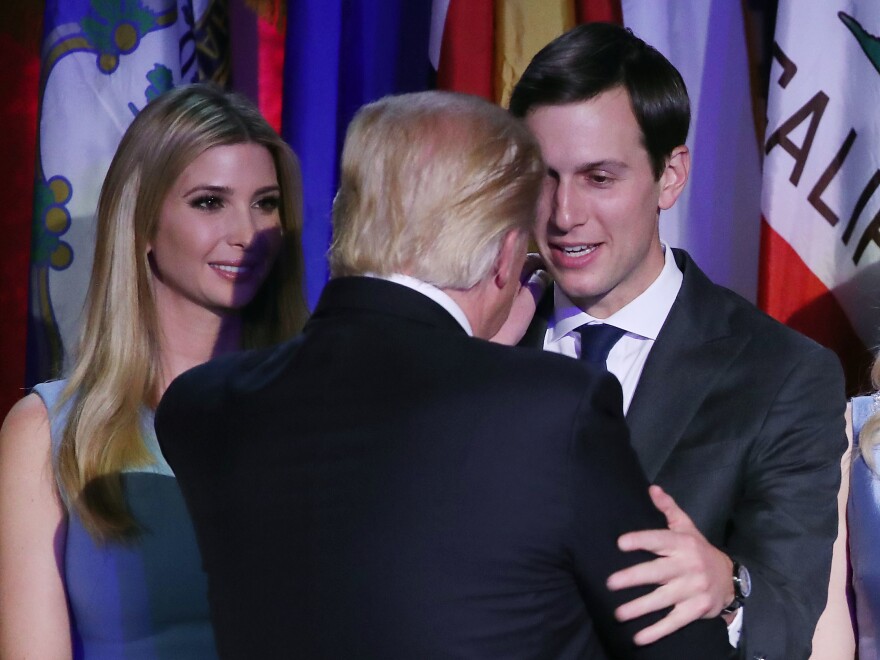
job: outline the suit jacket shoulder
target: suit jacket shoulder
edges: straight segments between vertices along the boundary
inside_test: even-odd
[[[684,277],[681,290],[648,357],[627,417],[635,448],[649,478],[663,486],[689,514],[709,541],[751,568],[754,589],[746,605],[743,642],[748,656],[806,657],[815,624],[825,603],[831,548],[837,530],[836,497],[840,481],[839,460],[846,446],[843,418],[845,399],[842,369],[834,353],[771,318],[733,292],[710,282],[685,252],[674,251]]]
[[[687,322],[710,333],[759,334],[775,346],[796,352],[831,352],[813,340],[774,319],[732,290],[711,282],[688,254],[682,250],[673,249],[677,263],[683,274],[682,288],[667,321],[675,332],[682,321],[678,316],[687,317]]]
[[[215,444],[228,441],[237,426],[245,426],[252,421],[248,416],[248,410],[241,408],[244,393],[266,386],[296,355],[300,342],[298,337],[273,347],[239,352],[219,357],[189,370],[175,378],[165,392],[156,410],[155,425],[161,451],[173,468],[178,463],[190,464],[189,456],[199,456],[200,461],[208,462],[219,456],[218,452],[209,450],[220,448]]]

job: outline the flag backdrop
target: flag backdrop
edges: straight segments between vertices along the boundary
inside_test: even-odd
[[[246,0],[222,0],[228,3],[230,70],[229,87],[246,96],[256,103],[264,116],[273,128],[281,133],[285,20],[283,0]]]
[[[338,160],[348,123],[360,106],[388,94],[424,90],[431,85],[427,48],[431,11],[430,3],[407,0],[362,0],[355,2],[340,0],[290,0],[287,6],[288,16],[284,70],[285,83],[282,120],[283,134],[300,158],[303,173],[304,203],[303,245],[308,303],[313,307],[328,276],[326,254],[331,235],[330,210],[338,179]]]
[[[122,134],[138,111],[152,98],[181,81],[213,79],[222,83],[228,72],[225,3],[214,0],[167,0],[145,4],[135,0],[47,0],[44,12],[41,73],[39,81],[40,109],[33,215],[28,327],[27,384],[33,384],[56,374],[77,338],[92,259],[94,232],[94,215],[100,186]]]
[[[438,88],[476,95],[491,101],[495,101],[494,86],[494,4],[492,0],[434,0],[433,5],[429,47],[431,65],[437,73],[436,83]]]
[[[763,222],[761,241],[760,305],[772,315],[837,351],[845,366],[851,392],[863,384],[870,356],[866,349],[877,347],[880,314],[880,131],[880,4],[873,0],[782,0],[779,6],[768,102],[768,122],[764,148]]]
[[[305,189],[304,244],[309,301],[313,305],[327,277],[326,252],[330,238],[330,209],[337,182],[338,158],[348,121],[360,105],[390,93],[437,87],[473,93],[505,104],[512,84],[537,49],[575,23],[599,19],[625,24],[666,54],[682,72],[693,98],[694,120],[689,144],[695,157],[691,183],[677,208],[660,219],[665,240],[690,250],[715,280],[753,298],[757,266],[756,225],[763,209],[760,303],[778,318],[836,348],[849,364],[865,365],[865,346],[876,345],[878,293],[872,277],[876,269],[880,196],[878,113],[878,6],[869,0],[781,1],[767,136],[760,150],[766,153],[763,206],[759,210],[761,165],[754,152],[757,140],[751,128],[740,4],[710,0],[435,0],[431,3],[385,0],[48,0],[45,7],[41,78],[32,82],[41,106],[34,192],[27,383],[46,378],[76,336],[91,259],[92,219],[98,188],[119,138],[134,114],[151,96],[182,80],[224,77],[227,71],[226,7],[229,2],[237,48],[234,87],[250,95],[293,146],[302,160]],[[27,64],[27,57],[8,36],[21,37],[19,0],[4,4],[0,56]],[[6,96],[0,111],[8,127],[27,117],[27,91],[19,75],[6,87],[22,93]],[[0,325],[3,355],[23,354],[7,314]],[[18,381],[21,371],[6,358],[0,383]],[[242,8],[245,4],[266,10],[251,27]],[[28,144],[26,130],[15,132],[15,145]],[[14,174],[3,175],[7,191],[15,192]],[[16,295],[4,270],[4,296]],[[27,159],[6,159],[28,170]],[[20,392],[2,392],[8,402]]]
[[[531,59],[543,46],[576,24],[590,21],[623,22],[620,0],[562,0],[558,2],[540,2],[536,0],[506,0],[500,3],[489,0],[434,0],[429,48],[432,66],[437,72],[437,88],[474,94],[506,106],[513,86]]]
[[[32,191],[36,138],[38,85],[40,60],[38,48],[42,14],[36,3],[12,1],[0,3],[0,62],[7,65],[0,67],[0,125],[2,129],[0,143],[0,196],[3,200],[3,210],[0,214],[0,229],[3,239],[0,243],[0,420],[23,393],[25,366],[27,296],[30,238],[30,222],[33,205]]]
[[[692,167],[688,184],[674,206],[660,215],[661,236],[669,245],[686,249],[712,280],[733,289],[751,301],[756,301],[757,279],[756,257],[759,248],[761,167],[751,105],[751,93],[743,14],[741,3],[725,0],[622,0],[623,19],[626,26],[666,56],[682,75],[688,90],[692,111],[691,126],[687,143],[692,155]]]

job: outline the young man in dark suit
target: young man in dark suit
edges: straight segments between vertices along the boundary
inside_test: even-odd
[[[617,611],[622,621],[664,607],[675,607],[662,621],[638,634],[639,642],[651,641],[698,617],[725,617],[732,641],[747,658],[806,659],[816,622],[825,604],[832,544],[836,535],[840,456],[844,450],[844,383],[835,355],[764,315],[739,296],[710,282],[686,253],[660,243],[659,213],[673,205],[687,181],[691,158],[685,144],[690,116],[688,96],[680,75],[664,57],[623,27],[589,23],[562,35],[537,54],[512,92],[510,108],[536,134],[546,163],[545,200],[535,226],[535,241],[556,284],[545,296],[522,343],[582,359],[599,327],[612,334],[604,362],[621,383],[632,443],[649,480],[663,488],[652,488],[652,496],[669,521],[668,528],[623,536],[620,547],[655,551],[661,559],[617,573],[608,582],[613,588],[658,583],[663,586]]]
[[[334,206],[334,238],[330,253],[333,276],[302,336],[275,348],[219,360],[186,373],[170,386],[156,414],[158,438],[191,510],[207,576],[219,653],[226,658],[642,658],[725,657],[731,653],[721,621],[700,621],[652,645],[638,646],[631,640],[637,629],[659,619],[662,612],[621,624],[612,613],[627,600],[651,593],[650,586],[618,592],[607,589],[608,575],[654,557],[647,552],[623,553],[615,544],[622,533],[664,524],[648,495],[648,484],[629,445],[617,382],[599,369],[557,356],[490,343],[518,294],[527,238],[544,176],[538,145],[522,124],[502,109],[474,97],[436,92],[385,98],[360,110],[349,130],[343,155],[341,185]]]

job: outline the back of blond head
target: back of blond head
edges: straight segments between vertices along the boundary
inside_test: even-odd
[[[197,84],[178,87],[154,99],[138,114],[123,136],[106,176],[98,204],[95,255],[87,296],[85,320],[79,348],[64,396],[73,402],[59,451],[57,469],[63,493],[95,538],[120,538],[137,530],[123,499],[118,475],[122,470],[150,462],[151,457],[142,440],[140,426],[142,407],[156,405],[161,381],[158,328],[147,249],[157,230],[161,206],[177,177],[204,151],[215,146],[246,143],[262,144],[271,153],[277,173],[281,202],[280,214],[285,243],[259,294],[241,312],[245,346],[267,345],[295,334],[304,322],[306,310],[302,287],[301,224],[301,181],[296,156],[248,100],[210,85]]]
[[[461,94],[433,91],[386,97],[360,109],[349,127],[342,157],[340,187],[333,205],[334,236],[329,256],[332,276],[404,273],[442,288],[469,289],[488,274],[498,254],[503,236],[513,229],[531,229],[544,170],[537,142],[520,122],[500,107],[476,97]]]

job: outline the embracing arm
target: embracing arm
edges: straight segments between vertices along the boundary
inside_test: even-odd
[[[669,610],[664,607],[655,612],[650,610],[621,622],[615,618],[615,612],[629,600],[652,597],[657,581],[611,591],[606,582],[611,574],[651,563],[657,557],[644,551],[625,552],[619,546],[617,537],[630,531],[662,527],[664,521],[648,494],[648,484],[628,439],[628,433],[619,412],[615,414],[615,404],[600,395],[593,403],[591,416],[582,415],[579,435],[574,440],[572,461],[576,499],[574,508],[577,529],[586,533],[581,537],[576,536],[572,552],[580,571],[587,607],[611,656],[617,658],[728,658],[735,653],[729,642],[721,619],[700,621],[695,616],[653,643],[634,639],[639,631],[668,616]],[[618,398],[616,408],[621,409]]]
[[[651,592],[624,604],[616,612],[617,619],[627,621],[664,608],[672,608],[666,616],[635,634],[636,644],[649,644],[698,619],[711,619],[719,616],[723,608],[733,601],[734,593],[732,580],[733,562],[724,552],[711,545],[683,510],[659,486],[653,485],[649,491],[653,503],[666,519],[667,529],[646,529],[622,535],[618,541],[619,548],[628,552],[646,550],[657,555],[656,559],[638,564],[613,574],[608,581],[610,589],[619,590],[645,584],[661,585]],[[728,626],[734,620],[735,614],[724,614],[724,621]]]
[[[669,616],[638,634],[638,643],[648,643],[697,618],[715,618],[732,598],[732,557],[742,562],[752,574],[752,592],[743,609],[743,629],[739,644],[748,657],[764,655],[771,658],[805,657],[819,613],[824,605],[832,543],[836,533],[836,506],[840,475],[839,459],[844,449],[844,388],[841,370],[833,354],[817,347],[801,356],[779,383],[746,463],[743,486],[733,505],[729,539],[724,547],[714,548],[668,495],[652,488],[654,501],[667,518],[668,528],[631,533],[620,538],[621,547],[652,551],[661,557],[614,575],[609,582],[615,590],[638,584],[659,583],[663,586],[617,610],[623,621],[663,607],[674,606]]]
[[[70,658],[72,654],[69,621],[62,571],[66,528],[63,507],[59,498],[51,464],[50,433],[46,408],[37,395],[31,394],[13,407],[0,430],[0,657],[17,660],[27,658]]]

